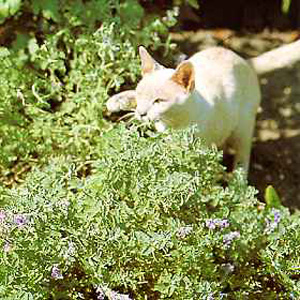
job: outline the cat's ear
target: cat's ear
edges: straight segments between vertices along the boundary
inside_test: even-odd
[[[141,64],[142,74],[143,76],[152,72],[156,70],[163,69],[164,67],[155,61],[143,46],[140,46],[139,49],[139,53],[141,60]]]
[[[177,67],[171,79],[178,84],[188,91],[192,91],[194,89],[195,85],[195,73],[194,68],[191,62],[187,61],[184,61]]]

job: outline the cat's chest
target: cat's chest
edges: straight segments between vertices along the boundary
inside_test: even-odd
[[[194,122],[197,126],[198,135],[206,140],[208,144],[215,144],[220,147],[224,142],[231,134],[233,129],[237,126],[238,120],[238,107],[234,105],[210,105],[207,110],[199,109],[197,116],[194,120]]]
[[[234,102],[218,101],[208,101],[202,97],[196,92],[183,106],[179,105],[172,108],[165,117],[165,123],[169,126],[175,128],[183,128],[192,125],[196,125],[197,129],[197,135],[206,140],[208,144],[215,144],[218,146],[222,145],[226,139],[231,133],[233,129],[237,125],[239,108]]]

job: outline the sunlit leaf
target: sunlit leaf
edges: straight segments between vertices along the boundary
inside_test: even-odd
[[[54,21],[58,21],[59,17],[59,1],[57,0],[32,0],[33,10],[35,14],[39,14],[37,13],[42,12],[43,16],[47,19],[51,19]]]
[[[5,19],[6,18],[15,14],[21,8],[22,0],[0,0],[0,23],[2,23]]]
[[[282,0],[281,8],[283,13],[286,14],[289,12],[291,3],[292,0]]]
[[[273,186],[270,185],[266,188],[265,193],[265,200],[267,204],[268,208],[269,207],[279,208],[281,205],[280,199],[276,191],[273,187]]]

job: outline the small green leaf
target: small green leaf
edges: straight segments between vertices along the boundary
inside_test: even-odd
[[[42,11],[43,15],[46,19],[52,19],[52,20],[57,22],[59,19],[59,2],[56,0],[46,0],[40,1],[34,0],[32,3],[34,14],[38,15],[37,14],[41,11]]]
[[[10,55],[10,51],[5,47],[0,47],[0,58],[8,57]]]
[[[30,36],[28,34],[18,33],[16,38],[14,42],[13,43],[13,49],[17,51],[21,50],[27,47]]]
[[[282,0],[281,8],[283,13],[286,14],[289,12],[291,3],[291,0]]]
[[[0,1],[0,23],[2,23],[5,19],[6,18],[11,16],[17,13],[19,10],[21,6],[22,2],[21,0],[11,0],[3,1],[4,0]]]
[[[30,54],[33,55],[39,50],[39,47],[35,38],[33,38],[29,40],[28,43],[28,49]]]
[[[199,4],[197,0],[188,0],[188,4],[194,8],[197,9],[199,9]]]
[[[131,1],[126,1],[120,5],[120,15],[121,19],[124,23],[125,24],[129,24],[133,27],[138,25],[140,21],[143,17],[144,13],[143,9],[140,5],[136,0],[129,0]]]
[[[266,188],[265,193],[265,200],[266,202],[268,207],[270,207],[279,208],[281,205],[280,199],[275,189],[270,185]]]

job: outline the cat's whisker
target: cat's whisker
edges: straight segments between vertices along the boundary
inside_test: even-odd
[[[131,111],[127,113],[118,119],[118,121],[121,121],[129,117],[130,117],[129,121],[132,120],[133,116],[134,118],[135,112],[133,111]]]

